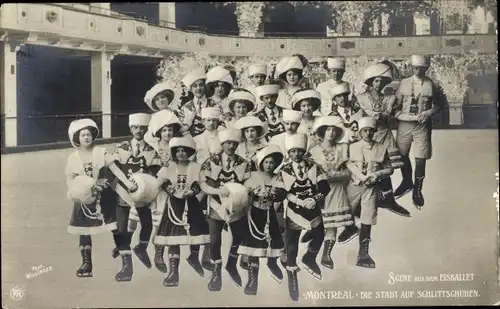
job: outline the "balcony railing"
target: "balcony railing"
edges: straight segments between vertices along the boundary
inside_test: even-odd
[[[6,119],[17,119],[18,135],[18,145],[22,147],[36,145],[49,145],[55,143],[68,142],[67,130],[71,121],[76,119],[87,118],[93,119],[101,129],[102,127],[102,113],[81,113],[80,114],[46,115],[32,115],[6,118],[3,114],[1,118],[1,139],[2,149],[4,145],[5,128],[4,123]],[[450,107],[446,107],[437,115],[432,119],[434,128],[439,129],[454,129],[458,128],[477,129],[493,129],[498,127],[497,116],[497,108],[496,104],[485,104],[481,105],[462,105],[464,125],[450,125]],[[112,135],[113,138],[125,137],[130,135],[128,124],[128,114],[135,113],[139,111],[121,111],[104,115],[111,115]],[[395,122],[391,125],[395,129]]]

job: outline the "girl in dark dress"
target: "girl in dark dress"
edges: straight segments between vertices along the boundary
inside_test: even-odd
[[[172,138],[170,142],[170,146],[172,158],[168,165],[162,167],[158,174],[158,181],[165,189],[169,195],[158,231],[154,241],[156,245],[160,245],[169,246],[168,252],[169,258],[169,271],[164,280],[164,285],[168,287],[178,286],[179,282],[179,273],[180,245],[200,245],[209,243],[209,228],[204,216],[200,202],[196,197],[201,191],[199,184],[200,165],[193,161],[187,160],[194,155],[196,150],[196,145],[194,141],[191,137],[183,137],[181,138]],[[198,269],[202,269],[200,264]],[[196,260],[199,264],[197,257]]]
[[[238,250],[239,255],[240,254],[249,256],[248,282],[245,288],[245,293],[251,295],[256,295],[258,288],[259,260],[260,257],[268,258],[267,266],[271,272],[273,278],[280,283],[283,278],[283,274],[277,263],[277,259],[284,254],[284,242],[282,238],[274,205],[284,200],[286,196],[286,192],[280,175],[274,173],[275,169],[280,165],[284,157],[279,147],[275,145],[269,145],[258,152],[256,158],[258,171],[252,172],[251,176],[244,184],[250,192],[251,202],[247,215],[249,232],[245,236]]]

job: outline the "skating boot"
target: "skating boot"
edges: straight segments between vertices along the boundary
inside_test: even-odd
[[[91,277],[93,276],[92,271],[92,265],[91,254],[91,250],[90,248],[88,249],[82,249],[81,252],[82,260],[82,264],[76,273],[77,277]]]

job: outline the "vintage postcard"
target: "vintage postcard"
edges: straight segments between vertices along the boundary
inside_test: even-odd
[[[498,89],[497,2],[493,0],[433,0],[425,1],[331,1],[79,3],[5,3],[0,8],[0,53],[2,118],[1,190],[2,306],[11,309],[52,308],[370,306],[500,305],[500,238],[498,198]]]

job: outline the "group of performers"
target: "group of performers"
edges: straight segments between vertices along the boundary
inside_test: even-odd
[[[150,242],[155,246],[154,266],[166,275],[162,284],[168,287],[179,286],[180,246],[189,246],[188,264],[203,278],[205,271],[212,272],[207,289],[220,292],[222,286],[222,260],[221,250],[223,229],[231,233],[231,246],[224,267],[236,285],[243,286],[239,268],[249,272],[244,292],[249,295],[257,295],[260,258],[265,258],[270,275],[280,284],[284,277],[282,267],[286,270],[290,298],[296,301],[299,297],[298,266],[320,281],[323,272],[316,259],[323,245],[320,264],[329,269],[335,268],[331,255],[335,244],[344,244],[359,236],[358,267],[375,268],[375,263],[369,253],[372,226],[376,224],[378,207],[409,218],[410,212],[397,203],[396,199],[412,191],[413,204],[420,210],[424,205],[422,190],[427,160],[431,158],[431,116],[439,112],[435,86],[425,74],[430,64],[428,56],[412,55],[414,75],[396,83],[393,63],[382,62],[371,65],[364,72],[365,91],[355,94],[353,85],[341,80],[347,66],[344,58],[328,58],[325,65],[331,78],[314,89],[302,89],[298,86],[308,62],[301,54],[279,60],[274,80],[267,81],[267,64],[255,64],[247,69],[252,85],[246,89],[234,87],[235,74],[229,67],[199,68],[186,75],[181,82],[189,91],[189,101],[175,98],[176,90],[167,82],[157,84],[145,94],[145,101],[153,114],[138,113],[129,115],[130,140],[119,144],[111,151],[93,144],[100,129],[91,119],[73,120],[67,132],[75,150],[69,157],[66,169],[68,194],[75,202],[68,231],[79,236],[83,264],[77,271],[79,278],[92,276],[91,235],[111,230],[116,247],[112,251],[113,258],[122,257],[122,268],[115,276],[116,281],[131,281],[133,274],[132,251],[147,268],[153,267],[147,249]],[[153,176],[155,190],[141,187],[134,176],[140,173]],[[390,176],[400,167],[404,179],[394,191]],[[145,202],[133,197],[148,189],[155,194]],[[308,243],[307,252],[298,260],[299,242]],[[140,221],[139,242],[132,248],[132,236],[138,226]],[[412,144],[416,170],[413,174],[409,152]],[[390,123],[397,122],[397,136],[393,136]],[[164,259],[164,247],[168,247],[168,263]]]

